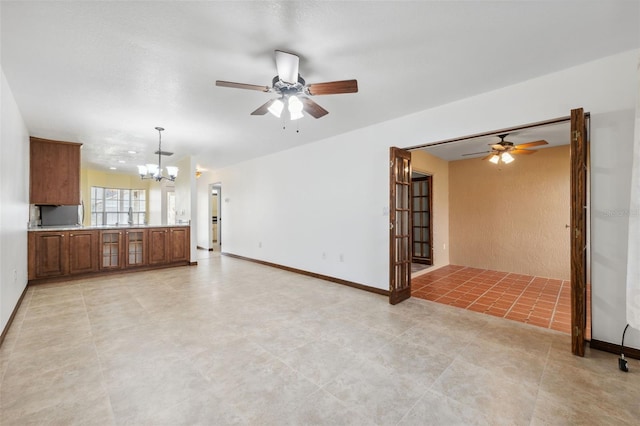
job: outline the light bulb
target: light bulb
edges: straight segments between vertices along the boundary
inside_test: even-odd
[[[142,165],[139,165],[137,166],[139,174],[142,177],[146,175],[147,175],[147,167]]]
[[[508,152],[504,152],[502,155],[502,161],[506,164],[508,164],[515,160],[514,159]]]
[[[499,156],[494,154],[489,160],[490,162],[494,164],[498,164],[500,157]]]
[[[289,99],[288,104],[288,108],[289,112],[293,115],[295,113],[301,113],[304,107],[301,101],[295,96],[290,96]],[[301,117],[296,117],[299,118]]]
[[[158,165],[154,164],[147,164],[146,166],[149,175],[155,176],[159,173],[158,169]]]
[[[177,177],[178,173],[178,167],[172,166],[167,166],[166,168],[170,178],[173,179],[174,179]]]

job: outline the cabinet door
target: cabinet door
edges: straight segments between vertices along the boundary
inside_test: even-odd
[[[152,228],[148,230],[149,248],[149,256],[148,260],[150,265],[154,265],[166,263],[169,261],[169,234],[167,228]]]
[[[40,278],[60,276],[67,274],[68,270],[68,241],[67,233],[63,232],[38,232],[34,234],[35,245],[35,277]]]
[[[147,235],[145,230],[142,229],[128,230],[126,233],[125,252],[126,250],[125,261],[126,267],[143,266],[147,264]]]
[[[80,150],[81,144],[46,140],[32,137],[30,141],[30,203],[48,205],[80,205]]]
[[[68,238],[69,250],[69,273],[72,274],[94,272],[98,270],[98,231],[71,231]]]
[[[123,256],[122,252],[123,242],[123,231],[101,231],[100,242],[100,249],[101,253],[100,258],[100,269],[104,270],[107,269],[119,269],[123,267]]]
[[[170,262],[180,262],[189,261],[189,245],[190,247],[189,228],[187,227],[182,227],[180,228],[172,228],[170,231],[171,239],[171,243]]]

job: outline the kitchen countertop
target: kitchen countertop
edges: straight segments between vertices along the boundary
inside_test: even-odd
[[[77,231],[82,230],[103,230],[126,229],[154,228],[177,227],[189,227],[189,223],[180,223],[182,224],[164,225],[117,225],[95,226],[68,225],[56,226],[39,226],[27,229],[29,232],[34,231],[68,231],[73,230]]]

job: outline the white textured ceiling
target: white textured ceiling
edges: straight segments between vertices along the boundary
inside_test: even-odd
[[[1,1],[1,64],[31,135],[84,143],[83,161],[86,166],[104,168],[115,165],[121,171],[135,173],[135,164],[154,161],[153,151],[157,149],[156,125],[165,127],[162,149],[175,152],[170,162],[194,154],[200,168],[211,169],[384,121],[638,47],[638,1],[410,1],[299,2],[287,1],[115,2]],[[272,97],[266,93],[215,87],[216,79],[269,86],[276,72],[272,54],[275,48],[300,54],[300,74],[310,83],[356,78],[359,84],[359,94],[318,96],[313,99],[331,113],[318,120],[307,117],[282,129],[282,122],[270,116],[249,116],[252,111]]]

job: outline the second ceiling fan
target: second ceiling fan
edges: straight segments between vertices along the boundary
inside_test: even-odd
[[[299,59],[297,55],[279,50],[275,50],[275,61],[278,74],[273,78],[271,86],[265,86],[217,80],[215,86],[252,90],[279,94],[278,98],[271,99],[251,113],[251,115],[263,115],[269,112],[280,118],[286,104],[291,121],[304,117],[303,111],[315,118],[321,118],[329,112],[312,100],[307,96],[353,93],[358,92],[357,79],[308,84],[299,74]]]
[[[536,146],[546,145],[549,143],[544,140],[539,140],[516,145],[514,143],[504,140],[509,134],[496,135],[500,138],[500,142],[494,144],[490,144],[491,148],[491,151],[485,151],[473,153],[461,154],[464,156],[487,153],[489,154],[481,159],[484,160],[488,160],[493,163],[497,164],[502,161],[503,163],[508,164],[514,160],[512,154],[518,155],[522,154],[526,154],[528,155],[533,154],[538,151],[529,149],[530,148]]]

